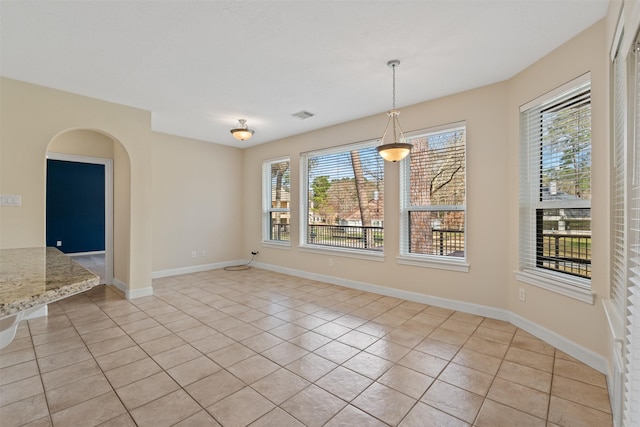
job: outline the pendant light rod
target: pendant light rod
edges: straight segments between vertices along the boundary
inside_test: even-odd
[[[392,77],[393,81],[392,90],[392,109],[395,110],[396,108],[396,93],[395,72],[396,66],[400,65],[400,60],[395,59],[387,62],[387,65],[392,68]]]

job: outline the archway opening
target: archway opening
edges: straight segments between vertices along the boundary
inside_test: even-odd
[[[63,187],[56,190],[57,194],[72,193],[66,195],[66,202],[58,203],[50,197],[49,180],[49,167],[47,170],[45,222],[46,226],[47,245],[57,247],[100,275],[103,283],[114,284],[124,291],[128,283],[130,264],[130,162],[126,149],[117,139],[103,132],[89,129],[75,129],[61,132],[50,141],[47,150],[47,163],[54,161],[63,163],[74,174],[83,169],[91,169],[90,165],[104,168],[103,183],[101,188],[99,183],[93,190],[104,195],[104,214],[102,219],[89,208],[86,212],[96,218],[88,218],[84,227],[95,227],[92,231],[80,230],[81,223],[69,213],[74,203],[81,208],[83,203],[95,203],[96,195],[86,188],[84,199],[70,187],[67,192]],[[57,203],[58,211],[55,215],[62,216],[63,223],[67,214],[69,222],[57,232],[60,238],[51,236],[50,229],[54,222],[50,220],[51,206]],[[94,243],[90,244],[82,237],[103,233],[104,248],[101,252],[96,245],[98,240],[94,235]],[[67,180],[72,183],[75,177],[71,175]],[[83,177],[75,176],[76,180],[87,180]],[[98,223],[102,220],[104,225],[101,229]]]

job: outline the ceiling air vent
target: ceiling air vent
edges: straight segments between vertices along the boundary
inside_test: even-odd
[[[292,114],[292,116],[297,118],[301,120],[305,120],[315,115],[314,114],[304,110],[303,110],[296,113]]]

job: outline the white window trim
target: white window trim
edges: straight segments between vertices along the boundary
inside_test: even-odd
[[[337,247],[325,246],[308,244],[306,245],[302,245],[298,248],[300,252],[315,253],[315,254],[357,259],[384,262],[385,258],[385,253],[354,249],[348,249]]]
[[[520,107],[520,113],[524,112],[540,104],[542,104],[552,99],[561,95],[577,86],[590,81],[591,79],[591,71],[584,74],[532,100],[528,102]]]
[[[596,294],[585,286],[590,286],[590,281],[586,279],[582,279],[577,277],[573,277],[569,280],[563,274],[544,271],[533,269],[527,269],[520,271],[516,271],[515,274],[518,281],[534,286],[565,296],[593,305]]]
[[[384,252],[380,252],[358,249],[349,249],[345,248],[311,244],[306,242],[308,222],[308,158],[320,155],[326,155],[344,152],[346,150],[350,150],[368,148],[378,145],[378,140],[368,140],[359,142],[345,144],[333,147],[300,153],[300,178],[299,182],[300,194],[299,247],[298,248],[301,252],[305,252],[337,256],[360,259],[378,261],[384,261],[385,257]]]
[[[409,210],[417,211],[460,210],[465,212],[465,256],[460,258],[448,257],[433,255],[408,253],[408,219],[407,196],[403,191],[410,178],[409,162],[410,158],[409,156],[400,162],[400,195],[401,199],[400,214],[400,255],[395,258],[398,264],[437,269],[462,272],[468,272],[470,268],[468,261],[467,227],[466,195],[465,195],[465,205],[445,206],[433,206],[433,208],[415,207]],[[461,128],[465,128],[465,137],[466,139],[466,121],[461,121],[405,133],[405,137],[409,140],[415,137],[423,136],[440,133],[444,131],[453,130]],[[466,155],[467,145],[465,138],[465,192],[466,194]]]
[[[596,295],[591,289],[591,280],[579,277],[536,268],[526,268],[519,271],[515,271],[515,276],[518,281],[593,305]],[[522,113],[561,95],[577,86],[591,81],[591,73],[588,72],[580,76],[521,106],[520,113]],[[565,207],[562,202],[558,203],[540,202],[540,206],[549,207]],[[585,204],[588,202],[573,201],[572,206]],[[591,207],[591,201],[589,201],[589,207]],[[535,229],[530,231],[535,233]],[[528,160],[528,164],[532,163]]]
[[[290,200],[289,203],[289,208],[272,208],[271,205],[272,200],[271,199],[272,190],[271,185],[271,165],[275,163],[285,162],[285,161],[289,163],[289,169],[291,166],[290,156],[287,156],[279,158],[264,160],[262,164],[262,240],[261,244],[265,246],[284,247],[291,247],[291,241],[270,240],[270,222],[271,212],[291,212],[290,207]]]
[[[262,241],[261,244],[262,247],[269,247],[279,249],[291,249],[291,245],[289,241],[281,241],[283,242],[277,241]]]
[[[398,264],[438,269],[461,272],[469,272],[470,264],[463,259],[458,259],[451,257],[442,257],[430,255],[414,254],[409,255],[401,255],[396,258]]]

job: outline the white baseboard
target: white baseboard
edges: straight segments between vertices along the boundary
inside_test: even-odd
[[[509,311],[510,314],[509,321],[516,326],[552,345],[567,354],[577,359],[604,374],[608,376],[608,364],[606,358],[586,348],[579,344],[574,342],[559,334],[518,315]]]
[[[276,266],[260,263],[253,263],[256,267],[289,275],[309,279],[360,290],[408,300],[425,304],[432,305],[473,314],[489,317],[496,319],[508,321],[509,317],[509,312],[505,310],[456,300],[432,296],[425,294],[410,291],[406,291],[342,278]]]
[[[432,296],[420,293],[392,288],[331,276],[257,262],[252,262],[252,266],[297,277],[318,281],[407,300],[477,315],[499,320],[507,321],[550,344],[569,355],[579,360],[604,374],[608,374],[607,360],[602,356],[554,332],[516,314],[508,310],[450,299]],[[247,264],[246,259],[235,262],[229,262],[188,267],[154,272],[151,277],[157,278],[198,272],[222,268],[230,265]]]
[[[187,267],[182,267],[174,269],[162,270],[152,272],[152,279],[167,277],[200,272],[212,270],[219,269],[230,266],[247,264],[250,260],[234,260],[236,261],[221,262],[219,263],[205,264]]]
[[[128,300],[142,297],[151,296],[153,295],[153,287],[148,287],[137,289],[130,290],[127,284],[117,279],[118,278],[113,278],[113,285],[117,287],[117,288],[124,293],[126,299]]]
[[[450,299],[431,296],[424,294],[344,279],[325,275],[260,263],[255,263],[256,267],[293,276],[311,279],[333,284],[413,301],[486,317],[494,319],[507,321],[550,344],[569,355],[579,360],[604,374],[608,374],[607,360],[602,356],[554,332],[516,314],[508,310]]]
[[[87,252],[69,253],[64,255],[66,255],[72,257],[77,256],[96,255],[104,255],[105,253],[104,249],[103,251],[93,251]]]

